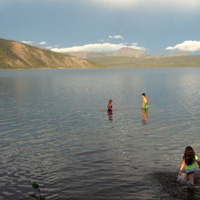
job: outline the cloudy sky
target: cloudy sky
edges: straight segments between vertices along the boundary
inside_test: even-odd
[[[174,51],[181,50],[196,54],[200,54],[200,0],[0,0],[0,38],[9,39],[18,41],[33,45],[37,45],[60,52],[75,51],[97,51],[104,52],[115,51],[122,47],[132,47],[146,52],[152,54],[166,54]]]

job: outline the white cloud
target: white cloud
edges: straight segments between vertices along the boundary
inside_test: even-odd
[[[51,49],[52,49],[52,46],[48,46],[44,48]]]
[[[128,46],[124,43],[117,44],[105,43],[99,44],[101,43],[97,43],[95,44],[88,44],[81,46],[77,46],[65,48],[53,48],[50,50],[57,52],[63,53],[66,52],[70,52],[85,51],[89,51],[106,52],[113,52],[118,50],[123,47],[130,47],[134,49],[141,50],[145,51],[146,49],[144,47],[140,47],[136,45]]]
[[[124,11],[136,9],[146,9],[152,11],[158,10],[159,11],[166,10],[164,11],[169,11],[169,10],[177,13],[180,12],[194,12],[194,11],[198,12],[200,8],[200,0],[76,0],[76,5],[80,3],[91,6],[92,5],[96,7],[106,9],[110,9],[113,11],[114,9],[119,10],[124,10]],[[17,3],[21,4],[36,3],[40,3],[41,0],[0,0],[0,9],[4,9],[4,6],[10,5],[17,2]],[[62,4],[62,6],[68,6],[68,3],[73,2],[75,2],[74,0],[43,0],[43,2],[47,4],[51,3]]]
[[[183,41],[185,42],[176,45],[172,47],[173,46],[169,46],[165,49],[168,50],[172,50],[172,51],[174,50],[187,51],[191,52],[200,51],[200,41],[195,41],[189,40],[187,41]]]
[[[161,0],[163,1],[159,0],[108,0],[110,1],[106,0],[97,0],[95,1],[102,4],[105,4],[115,6],[127,6],[139,4],[150,3],[165,4],[174,3],[172,4],[186,5],[186,4],[190,6],[191,5],[193,6],[198,5],[200,4],[199,0]],[[96,2],[93,0],[89,0],[94,2]]]
[[[29,44],[34,44],[36,42],[30,41],[21,41],[23,43],[28,44],[31,45]]]
[[[96,3],[101,6],[105,6],[105,5],[109,7],[122,8],[126,8],[136,4],[141,0],[99,0],[93,1],[95,0],[89,0],[90,2],[95,3]]]
[[[43,41],[38,44],[42,45],[44,45],[48,44],[44,41]]]
[[[87,1],[100,7],[108,8],[113,9],[131,9],[139,7],[140,8],[145,6],[145,7],[149,9],[163,10],[172,10],[175,12],[179,11],[186,12],[196,9],[197,11],[200,7],[200,1],[198,0],[87,0]]]
[[[200,1],[198,0],[76,0],[77,3],[80,2],[97,4],[99,6],[105,6],[118,7],[120,8],[133,6],[140,5],[145,5],[150,4],[168,6],[173,5],[177,5],[180,7],[184,6],[189,7],[193,7],[200,6]],[[0,5],[12,3],[16,3],[16,2],[20,3],[35,2],[40,2],[40,0],[0,0]],[[66,4],[70,2],[74,2],[74,0],[42,0],[45,2],[50,3],[48,2],[62,3]],[[177,8],[178,10],[178,7]]]
[[[110,34],[109,38],[112,39],[119,39],[124,40],[124,39],[121,35],[117,35],[111,36]]]
[[[134,42],[136,43],[132,43],[132,46],[137,46],[138,44],[138,42]]]
[[[45,45],[48,44],[44,41],[43,41],[39,43],[38,43],[31,41],[20,41],[23,43],[31,45],[37,44],[40,45]]]

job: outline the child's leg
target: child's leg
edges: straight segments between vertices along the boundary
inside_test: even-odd
[[[193,184],[194,183],[195,173],[191,173],[193,174],[190,174],[190,180]]]
[[[188,182],[189,180],[189,174],[187,172],[185,173],[187,180]]]

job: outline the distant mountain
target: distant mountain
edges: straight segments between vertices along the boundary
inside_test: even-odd
[[[125,47],[121,48],[117,51],[113,53],[107,53],[91,51],[85,51],[71,52],[65,53],[65,55],[69,55],[74,56],[80,58],[84,58],[84,59],[100,57],[111,56],[128,57],[144,57],[148,56],[148,54],[142,51],[138,50],[128,47]]]
[[[130,48],[122,48],[117,51],[113,53],[105,53],[86,51],[88,52],[74,52],[68,53],[71,55],[66,55],[48,50],[39,47],[28,45],[23,43],[10,40],[0,39],[0,69],[20,69],[43,68],[89,68],[112,67],[120,67],[124,68],[127,67],[200,67],[200,55],[191,55],[183,51],[179,51],[166,55],[150,55],[142,51]]]
[[[192,55],[184,51],[177,51],[169,54],[163,55],[152,55],[148,54],[143,51],[135,49],[128,47],[122,47],[124,48],[120,48],[120,49],[113,53],[106,53],[91,51],[86,51],[72,52],[66,53],[64,54],[74,56],[76,57],[86,59],[94,58],[111,56],[120,57],[125,57],[142,58],[155,58],[172,57],[187,56]]]
[[[126,57],[135,57],[137,58],[146,57],[149,55],[143,51],[142,51],[128,47],[125,47],[120,49],[114,53],[111,54],[111,56],[115,56]]]
[[[125,47],[126,48],[122,48],[117,51],[113,53],[109,53],[89,52],[74,52],[73,55],[79,57],[83,57],[95,62],[99,63],[108,67],[115,67],[119,68],[132,67],[200,67],[200,55],[192,55],[186,52],[182,51],[178,51],[165,55],[151,55],[146,53],[142,51],[131,48]]]
[[[177,51],[175,52],[174,52],[170,54],[164,55],[166,57],[172,57],[183,56],[187,56],[192,55],[184,51]]]
[[[40,48],[15,41],[2,39],[0,37],[0,69],[16,69],[20,68],[22,69],[27,68],[25,69],[34,68],[88,68],[103,67],[103,66],[96,63],[95,62],[82,59],[75,57],[65,55]]]
[[[65,53],[65,55],[69,55],[74,56],[79,58],[83,58],[84,59],[98,57],[104,56],[107,54],[104,53],[92,51],[80,51],[76,52],[73,52]]]
[[[148,55],[148,58],[158,58],[169,57],[167,58],[172,57],[187,56],[188,56],[192,55],[184,51],[177,51],[169,54],[163,55]]]

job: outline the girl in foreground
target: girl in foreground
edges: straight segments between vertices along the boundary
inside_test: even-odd
[[[196,156],[194,151],[192,147],[191,146],[187,146],[185,149],[185,150],[182,163],[180,168],[179,173],[180,175],[185,165],[186,172],[185,172],[187,180],[192,182],[193,184],[194,182],[195,173],[196,169],[195,162],[197,162],[200,168],[200,161],[197,156]]]

